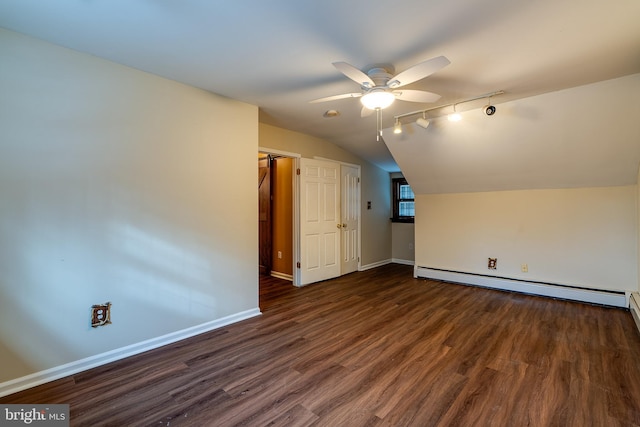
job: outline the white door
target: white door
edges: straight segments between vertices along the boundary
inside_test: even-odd
[[[340,210],[340,164],[330,161],[300,158],[300,267],[300,286],[336,277],[341,274],[340,249],[340,233],[341,229]]]
[[[341,274],[347,274],[358,270],[359,258],[359,229],[360,207],[360,171],[359,167],[342,164],[341,169],[341,216],[342,220],[341,229]]]

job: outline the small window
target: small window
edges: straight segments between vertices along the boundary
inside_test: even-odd
[[[392,178],[393,192],[393,213],[392,222],[407,222],[414,223],[415,212],[414,201],[415,197],[413,191],[405,178]]]

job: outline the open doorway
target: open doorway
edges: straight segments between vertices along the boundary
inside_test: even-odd
[[[259,225],[259,271],[260,275],[270,275],[272,266],[272,193],[271,189],[272,173],[272,157],[268,154],[259,153],[258,158],[258,175],[259,213],[258,217]]]
[[[294,223],[293,209],[294,158],[266,152],[259,152],[258,158],[259,210],[259,259],[261,276],[272,276],[291,281],[293,280],[294,239],[293,237]]]

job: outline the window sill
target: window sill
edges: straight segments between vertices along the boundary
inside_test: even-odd
[[[390,218],[391,222],[396,223],[414,223],[414,217],[407,217],[403,218]]]

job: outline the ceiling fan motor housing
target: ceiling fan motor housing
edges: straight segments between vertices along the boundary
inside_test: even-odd
[[[381,86],[385,86],[390,79],[391,79],[392,75],[383,68],[374,68],[369,70],[367,74],[375,83],[376,87]]]

